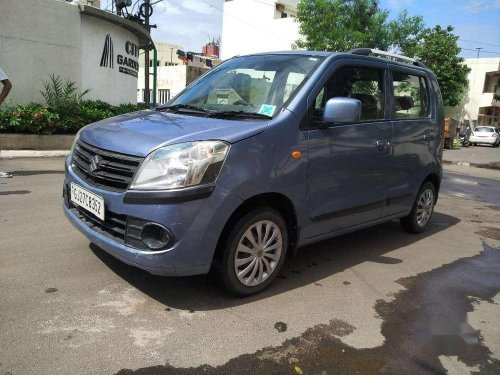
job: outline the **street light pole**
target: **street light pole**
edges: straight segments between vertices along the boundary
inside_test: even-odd
[[[147,105],[151,104],[150,103],[149,84],[150,74],[149,63],[150,65],[149,52],[149,47],[150,46],[146,47],[144,55],[145,55],[145,87],[144,100]],[[150,14],[149,15],[150,0],[143,0],[145,5],[144,9],[145,9],[144,15],[145,19],[145,27],[150,35],[151,31],[149,20]]]

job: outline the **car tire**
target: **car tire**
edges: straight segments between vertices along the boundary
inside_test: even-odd
[[[404,230],[410,233],[420,233],[424,231],[428,225],[432,216],[436,199],[436,193],[434,185],[428,181],[423,183],[416,198],[411,211],[408,216],[401,218],[400,222]]]
[[[238,219],[231,229],[227,238],[221,245],[222,254],[215,268],[216,275],[223,287],[235,296],[243,297],[255,294],[269,286],[278,274],[285,260],[288,244],[287,224],[282,215],[277,211],[269,207],[261,207],[253,210]]]

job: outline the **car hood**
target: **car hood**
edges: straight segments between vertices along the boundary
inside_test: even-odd
[[[79,136],[83,141],[100,148],[116,152],[144,157],[160,146],[177,143],[202,140],[222,140],[233,143],[255,135],[264,131],[267,127],[267,120],[230,120],[192,116],[146,110],[113,117],[86,126]]]

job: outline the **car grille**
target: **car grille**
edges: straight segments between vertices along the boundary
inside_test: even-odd
[[[136,157],[104,150],[90,145],[80,140],[75,145],[72,161],[75,173],[89,184],[106,190],[119,191],[123,191],[127,189],[130,184],[135,173],[143,159],[140,157]],[[98,168],[94,169],[97,164]]]

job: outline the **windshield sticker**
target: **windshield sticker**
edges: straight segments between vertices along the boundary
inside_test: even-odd
[[[261,114],[269,116],[271,116],[273,115],[275,110],[276,110],[276,105],[262,104],[258,113]]]
[[[312,61],[316,61],[319,59],[310,57],[309,60]]]

